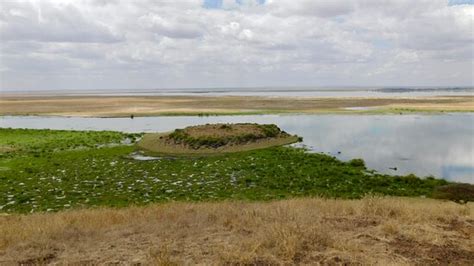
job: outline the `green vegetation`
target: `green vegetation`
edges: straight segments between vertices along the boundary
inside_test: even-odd
[[[174,144],[183,144],[194,149],[198,149],[203,147],[208,148],[216,148],[227,145],[234,145],[245,144],[249,142],[254,142],[262,139],[282,137],[289,137],[288,133],[282,131],[274,124],[249,124],[222,124],[198,126],[189,127],[184,129],[177,129],[165,137],[166,139]]]
[[[0,158],[4,158],[21,155],[32,155],[37,157],[42,156],[49,156],[54,152],[75,149],[92,148],[107,144],[118,144],[127,140],[132,143],[143,134],[127,134],[118,132],[108,131],[96,132],[98,131],[77,131],[55,130],[49,130],[11,129],[7,128],[5,129],[0,129]]]
[[[474,185],[469,184],[465,184],[459,183],[461,184],[451,184],[443,186],[437,187],[433,193],[433,198],[443,199],[447,199],[459,203],[466,203],[470,201],[474,203]]]
[[[0,129],[1,146],[10,148],[4,149],[0,163],[0,209],[4,212],[20,212],[53,211],[75,207],[104,205],[109,206],[123,206],[175,200],[195,201],[228,199],[267,200],[303,196],[317,196],[351,198],[359,198],[368,193],[403,196],[431,196],[434,188],[443,185],[448,185],[447,181],[435,179],[421,179],[414,176],[391,176],[374,173],[365,169],[362,161],[341,162],[333,157],[322,154],[308,154],[302,149],[279,147],[243,152],[224,154],[219,156],[162,158],[158,160],[142,161],[132,159],[128,156],[137,149],[130,145],[103,145],[111,143],[118,143],[125,138],[138,136],[112,132],[85,132],[65,131]]]
[[[365,168],[365,163],[363,159],[357,158],[355,159],[353,159],[349,161],[349,164],[352,166],[356,167],[360,167]]]

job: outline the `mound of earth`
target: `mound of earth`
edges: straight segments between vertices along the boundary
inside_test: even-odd
[[[277,126],[273,124],[260,124],[241,123],[237,124],[210,124],[187,127],[183,129],[178,129],[168,134],[146,134],[138,144],[139,147],[147,151],[162,153],[169,153],[173,154],[234,152],[241,151],[264,148],[293,143],[302,140],[297,136],[288,134]]]

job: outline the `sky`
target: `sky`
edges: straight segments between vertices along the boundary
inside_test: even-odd
[[[435,86],[473,86],[474,32],[473,28],[474,0],[227,0],[48,0],[0,0],[0,91],[144,89],[177,88],[265,87]]]

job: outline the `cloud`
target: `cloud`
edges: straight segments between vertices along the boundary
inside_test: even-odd
[[[185,0],[175,1],[53,0],[45,1],[26,1],[4,1],[0,8],[0,89],[5,90],[21,90],[41,88],[65,89],[73,87],[79,89],[186,87],[253,86],[293,86],[354,85],[358,86],[403,85],[473,85],[473,46],[472,21],[474,5],[456,4],[442,0],[367,0],[353,1],[236,0],[215,1]]]
[[[180,18],[165,18],[155,14],[148,14],[139,18],[138,21],[140,25],[156,34],[173,38],[181,38],[186,39],[199,38],[204,34],[203,27],[192,21],[185,21],[188,19]]]
[[[68,4],[54,5],[43,2],[32,3],[24,2],[7,2],[3,8],[0,16],[2,23],[0,30],[0,35],[3,41],[28,41],[51,42],[102,42],[107,43],[114,42],[118,42],[123,40],[119,34],[112,31],[107,25],[88,19],[76,6]]]

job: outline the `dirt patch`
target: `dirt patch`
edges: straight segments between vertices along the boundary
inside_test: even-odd
[[[38,257],[32,258],[18,261],[18,264],[21,265],[27,266],[28,265],[43,265],[51,263],[56,257],[56,255],[52,253],[51,253]]]
[[[432,264],[440,264],[444,265],[453,264],[469,265],[470,262],[474,261],[474,251],[465,250],[456,245],[450,243],[445,245],[435,245],[418,241],[401,236],[400,236],[391,241],[390,243],[395,253],[404,257],[417,264],[423,265]]]
[[[4,145],[5,146],[0,146],[0,153],[7,153],[15,151],[16,149],[15,147]]]

